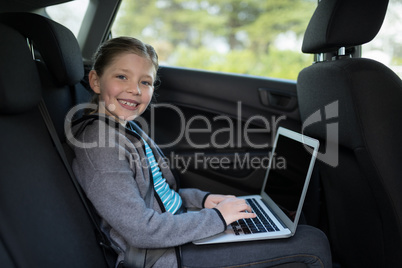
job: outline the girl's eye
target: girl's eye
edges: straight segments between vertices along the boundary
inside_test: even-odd
[[[152,86],[152,84],[150,82],[146,81],[145,81],[140,82],[144,85],[148,86]]]

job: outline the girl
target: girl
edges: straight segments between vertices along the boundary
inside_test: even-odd
[[[316,267],[330,267],[331,262],[328,243],[324,234],[316,229],[306,226],[300,226],[295,236],[289,239],[205,246],[195,246],[190,242],[223,232],[227,225],[242,218],[252,218],[256,216],[246,202],[233,196],[215,195],[195,189],[178,189],[177,182],[164,161],[162,153],[154,143],[132,120],[141,115],[149,104],[153,94],[158,66],[158,56],[152,47],[136,39],[127,37],[119,37],[107,41],[101,45],[95,55],[93,68],[89,74],[89,82],[98,103],[97,110],[74,123],[73,131],[76,139],[80,141],[79,146],[74,146],[76,157],[73,163],[73,169],[85,192],[102,219],[102,229],[112,242],[118,254],[117,264],[124,262],[132,262],[131,257],[144,256],[147,267],[197,267],[248,266],[263,267],[292,262],[308,263]],[[196,213],[185,213],[189,207],[201,209]]]

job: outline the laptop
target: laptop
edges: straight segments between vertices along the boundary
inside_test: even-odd
[[[245,199],[253,209],[256,214],[260,214],[258,219],[242,219],[228,226],[226,231],[210,237],[192,242],[197,245],[234,242],[268,239],[277,239],[290,237],[294,235],[300,218],[305,197],[316,158],[319,146],[319,141],[288,129],[280,127],[277,132],[271,154],[269,163],[261,191],[261,195],[252,195],[238,197]]]

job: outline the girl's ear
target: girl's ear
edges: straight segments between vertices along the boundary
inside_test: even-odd
[[[100,85],[99,76],[97,74],[95,70],[91,70],[88,75],[89,81],[90,86],[93,91],[98,94],[100,94]]]

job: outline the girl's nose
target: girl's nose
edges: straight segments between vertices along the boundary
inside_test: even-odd
[[[137,85],[132,85],[128,86],[126,91],[129,93],[131,93],[137,95],[141,95],[141,90],[139,86]]]

